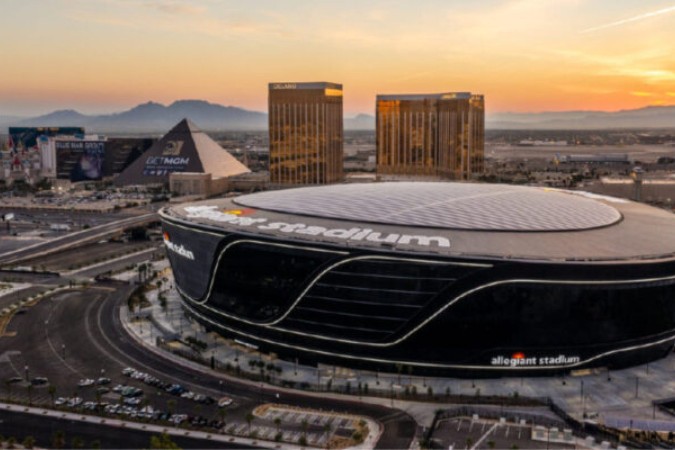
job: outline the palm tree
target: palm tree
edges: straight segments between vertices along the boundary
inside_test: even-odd
[[[65,447],[66,442],[65,439],[65,435],[63,431],[62,430],[58,430],[53,434],[52,439],[52,447],[56,449],[60,449]]]
[[[250,412],[246,414],[245,419],[248,424],[248,430],[249,436],[251,433],[251,427],[252,423],[255,418],[254,414],[251,413],[253,412]]]
[[[35,439],[34,437],[29,435],[25,437],[22,443],[23,447],[27,449],[31,449],[34,447],[35,443]]]
[[[169,399],[167,402],[167,409],[169,413],[169,414],[173,415],[174,409],[175,411],[176,401],[172,399]]]
[[[307,420],[305,419],[303,419],[301,423],[303,432],[303,436],[306,442],[306,437],[308,426],[309,425]]]
[[[326,449],[330,448],[329,447],[329,441],[331,429],[331,425],[329,423],[325,423],[323,427],[324,433],[326,436]]]
[[[223,408],[219,408],[218,410],[218,414],[220,419],[223,424],[223,429],[226,425],[226,422],[227,410]]]
[[[55,400],[56,388],[54,385],[50,385],[48,388],[48,392],[51,398],[52,406],[54,406]]]
[[[12,384],[10,380],[6,380],[5,382],[7,393],[7,401],[10,402],[11,400],[11,390]]]
[[[32,396],[33,386],[32,384],[28,384],[27,386],[27,390],[28,396],[29,406],[32,406]]]

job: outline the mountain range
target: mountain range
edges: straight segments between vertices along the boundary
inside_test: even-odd
[[[126,111],[111,114],[95,115],[85,115],[73,110],[59,110],[48,114],[35,117],[21,117],[0,115],[0,127],[19,126],[83,126],[90,133],[164,133],[184,118],[189,118],[201,128],[208,131],[266,130],[269,118],[266,113],[252,111],[233,106],[225,106],[200,100],[179,100],[167,106],[153,102],[140,104]],[[488,113],[486,119],[486,127],[491,129],[591,129],[632,128],[675,128],[675,106],[649,106],[644,108],[612,112],[590,111],[577,111],[526,113]],[[375,126],[375,117],[367,114],[361,114],[344,119],[344,128],[350,130],[373,130]]]

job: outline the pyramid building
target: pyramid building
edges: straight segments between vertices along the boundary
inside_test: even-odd
[[[250,172],[248,168],[236,159],[188,119],[183,119],[141,156],[122,172],[115,180],[117,186],[158,183],[168,184],[170,173],[206,173],[211,174],[213,178],[224,178]]]

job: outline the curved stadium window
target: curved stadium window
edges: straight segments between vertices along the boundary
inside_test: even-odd
[[[245,242],[240,244],[235,243],[224,253],[215,274],[214,286],[208,304],[218,309],[239,317],[262,322],[272,320],[284,313],[301,292],[304,287],[317,275],[324,264],[336,257],[335,253],[274,245],[275,244]]]

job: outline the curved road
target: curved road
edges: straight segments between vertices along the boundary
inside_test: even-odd
[[[47,376],[58,389],[56,396],[69,396],[76,393],[86,399],[94,400],[93,388],[76,388],[77,379],[86,377],[95,378],[103,374],[113,379],[113,383],[136,383],[121,375],[121,369],[130,366],[152,374],[162,379],[183,384],[196,391],[218,398],[223,393],[235,398],[235,406],[228,409],[228,418],[237,417],[240,422],[247,412],[260,403],[275,402],[317,409],[341,411],[368,416],[380,422],[385,427],[376,448],[409,448],[416,432],[416,424],[412,418],[400,410],[353,401],[337,400],[285,392],[278,399],[276,390],[260,389],[238,381],[204,373],[178,364],[143,348],[124,330],[119,317],[119,304],[126,300],[133,287],[124,285],[99,283],[85,291],[65,292],[44,300],[24,315],[16,316],[10,325],[9,331],[16,330],[16,336],[0,338],[0,352],[21,351],[9,356],[11,373],[6,373],[4,363],[0,372],[4,376],[25,376],[25,366],[28,366],[29,376]],[[162,409],[173,407],[186,413],[208,415],[207,407],[160,392],[139,382],[152,404]],[[35,388],[31,394],[34,400],[50,401],[46,388]],[[17,395],[27,396],[27,390],[17,387]],[[117,401],[117,394],[108,394],[110,401]],[[176,404],[170,405],[169,398]]]

